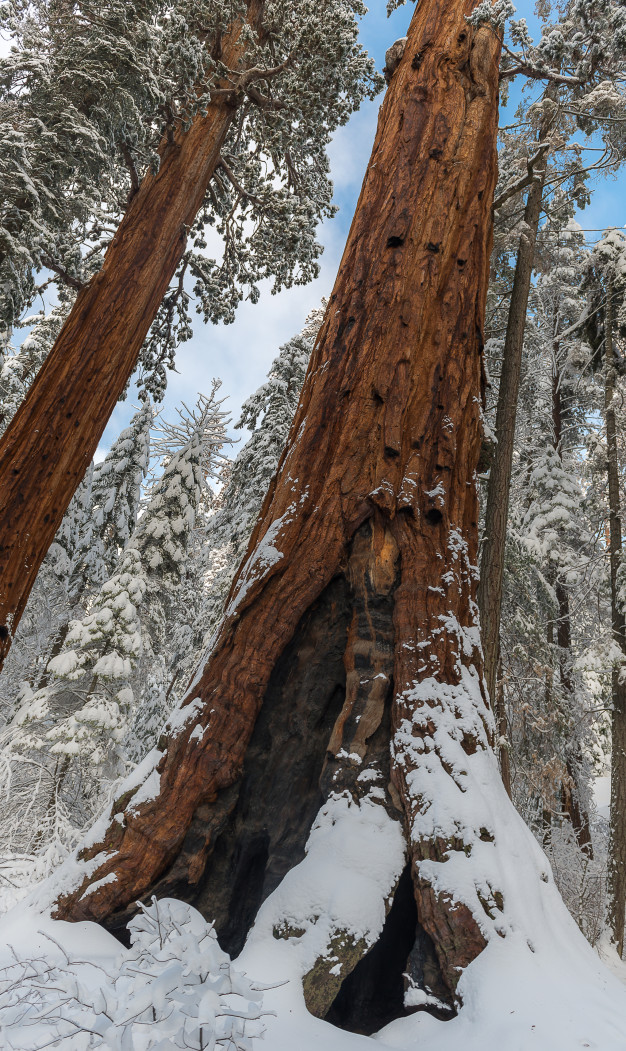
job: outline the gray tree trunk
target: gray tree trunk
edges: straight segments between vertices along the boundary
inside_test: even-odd
[[[485,663],[485,674],[489,696],[495,699],[498,661],[503,573],[515,428],[527,307],[531,283],[536,239],[540,216],[547,165],[547,150],[537,163],[534,180],[530,188],[524,214],[524,229],[520,239],[506,333],[495,426],[497,443],[494,452],[489,476],[485,520],[485,535],[482,550],[478,596]],[[543,126],[538,141],[545,140],[547,129]]]
[[[612,937],[621,958],[623,954],[626,901],[626,682],[622,681],[619,667],[614,667],[612,674],[612,744],[610,829],[608,875],[608,916]],[[607,469],[609,500],[609,540],[612,626],[613,637],[622,652],[626,656],[626,625],[624,615],[617,602],[617,576],[622,554],[622,535],[616,422],[614,404],[616,374],[613,347],[613,286],[610,280],[607,287],[605,351],[605,417],[607,448]]]

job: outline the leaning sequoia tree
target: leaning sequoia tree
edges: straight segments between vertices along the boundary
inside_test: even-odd
[[[51,351],[0,445],[0,664],[5,657],[40,566],[140,355],[146,385],[159,397],[177,341],[190,333],[186,284],[193,279],[196,302],[206,320],[229,319],[246,286],[254,302],[261,278],[274,278],[274,289],[316,276],[320,248],[315,241],[316,223],[333,212],[326,148],[331,134],[380,82],[358,42],[357,15],[364,13],[361,0],[139,0],[136,9],[121,0],[87,0],[59,14],[54,5],[9,5],[20,44],[0,67],[0,135],[21,129],[20,159],[35,165],[29,172],[20,168],[12,183],[4,170],[8,203],[0,205],[0,329],[34,299],[32,272],[45,265],[79,292]],[[221,265],[206,256],[206,229],[212,225],[224,244]],[[76,196],[82,223],[64,205]],[[41,158],[41,139],[54,156]],[[69,239],[68,259],[61,250]]]
[[[271,945],[293,952],[310,1011],[364,1029],[380,1022],[394,999],[385,986],[385,1006],[376,1018],[375,1002],[390,974],[408,975],[408,1003],[448,1014],[459,1003],[458,978],[491,940],[527,923],[517,886],[522,879],[538,900],[550,873],[503,791],[491,745],[493,723],[484,689],[476,602],[477,506],[475,471],[481,442],[482,330],[491,241],[491,205],[495,181],[499,37],[492,27],[468,23],[473,0],[421,0],[381,112],[374,148],[334,290],[318,337],[289,440],[230,594],[226,612],[203,669],[157,745],[91,836],[57,902],[58,918],[99,920],[118,930],[140,896],[174,894],[193,902],[216,922],[221,939],[231,952],[268,930]],[[516,854],[513,876],[506,861]]]

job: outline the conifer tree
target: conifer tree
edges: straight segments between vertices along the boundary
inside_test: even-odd
[[[284,449],[300,395],[313,346],[323,318],[323,308],[311,312],[301,333],[284,344],[270,367],[267,380],[244,404],[236,428],[251,430],[251,436],[232,464],[227,464],[222,474],[225,485],[208,514],[198,553],[199,561],[191,576],[197,579],[202,576],[204,583],[202,600],[197,610],[192,635],[194,642],[189,644],[180,669],[181,684],[186,683],[201,655],[203,642],[208,646],[223,614],[225,601],[234,575],[245,553],[255,523]]]
[[[226,417],[215,395],[219,386],[215,383],[210,397],[200,396],[196,409],[182,411],[178,425],[163,425],[157,446],[167,458],[165,469],[154,484],[147,505],[114,570],[89,603],[87,614],[69,624],[47,667],[49,682],[34,691],[23,692],[15,715],[6,732],[5,760],[17,764],[34,749],[55,772],[52,796],[44,806],[50,822],[58,802],[67,808],[62,796],[72,799],[71,818],[77,828],[98,810],[108,785],[150,746],[165,717],[163,683],[168,665],[167,636],[169,623],[175,608],[175,593],[183,574],[189,540],[206,479],[216,471],[225,439]],[[132,454],[129,435],[138,435],[141,455],[146,451],[146,425],[153,415],[150,407],[144,405],[116,448]],[[133,474],[139,485],[142,463],[136,460]],[[110,462],[121,464],[116,453]]]
[[[496,195],[495,208],[500,208],[528,185],[503,348],[495,428],[496,443],[492,453],[487,490],[479,592],[486,676],[490,696],[496,696],[496,671],[498,663],[503,570],[516,415],[527,311],[545,183],[553,189],[568,186],[570,197],[583,206],[589,195],[585,185],[586,173],[580,146],[570,140],[573,133],[581,130],[588,135],[601,131],[606,151],[592,167],[616,167],[624,156],[615,136],[626,111],[626,97],[621,86],[626,60],[624,21],[616,5],[602,0],[591,5],[572,0],[558,10],[558,21],[544,23],[540,41],[534,45],[524,22],[513,24],[513,37],[522,50],[516,55],[509,50],[504,58],[502,76],[506,80],[519,74],[547,83],[544,96],[529,107],[525,119],[537,132],[521,177],[505,180]],[[555,164],[555,153],[565,148],[565,157]]]
[[[136,806],[125,796],[104,839],[88,849],[90,876],[60,903],[57,915],[102,917],[150,884],[158,891],[201,879],[232,945],[238,942],[264,893],[265,873],[274,886],[302,852],[311,821],[345,817],[364,851],[371,849],[373,829],[385,838],[385,875],[371,894],[388,903],[403,865],[398,808],[404,808],[419,924],[416,947],[404,969],[426,997],[452,1008],[460,972],[486,946],[486,924],[495,923],[501,891],[494,885],[483,908],[474,879],[490,881],[471,867],[487,800],[502,792],[489,748],[491,721],[482,692],[475,599],[477,511],[473,479],[480,443],[480,342],[489,263],[491,198],[494,189],[498,38],[489,28],[467,26],[472,3],[444,4],[430,0],[416,9],[402,61],[391,78],[366,179],[337,282],[314,350],[287,445],[229,596],[225,615],[208,662],[153,756],[160,787],[158,797]],[[327,1011],[343,977],[377,937],[380,928],[361,939],[339,910],[324,918],[325,948],[311,941],[314,919],[294,897],[282,923],[276,915],[278,940],[299,937],[306,1001],[317,1015]],[[239,806],[249,799],[247,851],[226,840],[217,856],[214,816],[237,836]],[[477,810],[461,834],[454,811],[465,795],[465,777]],[[150,869],[131,863],[134,877],[125,868],[150,824]],[[259,722],[261,736],[269,734],[269,751],[251,740],[262,705],[270,722]],[[470,866],[463,892],[447,883],[446,874]],[[250,834],[261,812],[275,815],[265,837]],[[229,927],[227,903],[236,884],[240,903]],[[293,761],[308,790],[292,792]],[[239,795],[246,751],[250,742],[247,788]],[[441,812],[435,803],[451,793],[456,802]],[[495,828],[486,851],[497,852]]]
[[[29,335],[24,339],[16,353],[10,353],[7,347],[0,358],[0,434],[4,432],[18,409],[47,356],[59,333],[68,311],[68,306],[64,304],[52,309],[49,314],[41,314],[24,320],[24,326],[33,325]]]
[[[390,81],[373,153],[332,297],[314,350],[289,439],[232,588],[213,649],[143,772],[147,781],[135,807],[131,783],[78,857],[85,877],[58,900],[56,916],[107,919],[116,928],[138,891],[186,895],[214,916],[223,942],[235,952],[247,935],[250,948],[267,938],[314,1015],[327,1017],[344,982],[342,1023],[362,1028],[372,1022],[376,998],[359,995],[375,954],[356,964],[379,937],[390,897],[399,890],[405,848],[409,858],[404,888],[412,883],[416,912],[401,913],[417,939],[398,969],[408,983],[406,1003],[452,1014],[462,995],[459,977],[483,951],[492,958],[532,939],[556,939],[573,924],[554,891],[546,862],[504,793],[492,749],[494,722],[485,702],[476,603],[477,511],[475,473],[481,441],[480,405],[483,314],[490,252],[489,220],[495,173],[498,36],[488,28],[467,26],[471,6],[427,0],[417,7],[402,58]],[[367,927],[350,891],[376,856],[376,879],[357,883],[367,898]],[[574,954],[589,958],[581,935]],[[351,888],[337,899],[336,885]]]
[[[626,678],[623,673],[626,656],[626,616],[619,600],[619,574],[623,550],[622,527],[622,502],[616,414],[618,375],[623,369],[618,342],[626,285],[626,239],[622,231],[612,230],[607,232],[595,247],[590,263],[591,315],[588,331],[594,352],[592,362],[601,372],[604,382],[604,416],[608,502],[608,519],[607,540],[611,603],[611,623],[614,648],[611,689],[611,815],[608,869],[608,918],[612,939],[621,958],[624,948],[626,913]]]
[[[90,515],[83,527],[78,544],[77,559],[86,586],[98,585],[108,579],[135,529],[141,499],[142,485],[149,469],[150,457],[150,432],[154,419],[154,408],[147,398],[132,419],[128,427],[121,432],[103,461],[95,466],[93,474]]]

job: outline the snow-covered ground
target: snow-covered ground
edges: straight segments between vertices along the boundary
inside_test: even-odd
[[[592,951],[581,954],[579,940],[550,945],[547,940],[532,953],[520,937],[493,941],[461,978],[464,1007],[456,1019],[442,1023],[423,1013],[393,1023],[373,1038],[346,1033],[308,1015],[299,981],[285,981],[285,955],[275,938],[272,945],[263,939],[247,948],[235,965],[236,972],[244,971],[260,984],[278,986],[264,992],[262,1011],[273,1012],[260,1019],[266,1030],[264,1038],[248,1045],[256,1051],[381,1051],[388,1048],[416,1051],[570,1051],[584,1047],[598,1051],[623,1051],[626,1046],[626,988]],[[67,1035],[57,1046],[67,1051],[79,1051],[91,1047],[115,1048],[119,1051],[143,1051],[149,1047],[165,1051],[179,1047],[162,1021],[139,1028],[127,1043],[120,1040],[120,1033],[103,1028],[103,1013],[114,1014],[118,1023],[132,1017],[145,1001],[146,969],[142,978],[141,996],[119,978],[124,968],[130,972],[132,950],[121,949],[120,944],[96,924],[55,922],[23,904],[15,907],[0,921],[0,966],[11,967],[16,958],[45,960],[47,966],[59,965],[66,976],[61,991],[63,1000],[76,993],[93,1006],[81,1015],[93,1033]],[[20,1020],[0,999],[0,1049],[22,1051],[49,1045],[54,1031],[52,1022],[27,1027]],[[159,986],[150,990],[150,1001],[168,1010],[172,973],[172,964],[158,972]],[[172,983],[180,990],[185,981],[175,972]],[[190,954],[191,971],[202,970]],[[64,955],[77,962],[68,971]],[[196,915],[200,930],[204,922]],[[613,969],[621,967],[615,958]],[[252,1003],[252,1015],[259,1013]]]
[[[524,856],[508,853],[506,880],[515,900],[505,938],[496,936],[463,974],[459,987],[464,1005],[456,1018],[443,1023],[422,1012],[392,1023],[372,1038],[348,1033],[310,1016],[305,1006],[301,979],[340,921],[370,942],[375,940],[385,916],[379,905],[404,861],[400,832],[372,797],[354,808],[337,799],[329,815],[322,811],[309,841],[307,856],[263,905],[240,958],[232,962],[221,951],[209,926],[190,906],[164,900],[132,922],[133,947],[128,951],[96,924],[53,922],[44,906],[59,885],[55,878],[12,907],[0,920],[0,1051],[27,1051],[52,1046],[71,1051],[100,1047],[120,1051],[172,1051],[181,1047],[232,1051],[446,1051],[624,1051],[626,1047],[626,967],[607,943],[596,952],[588,945],[569,916],[548,873],[539,896],[527,874],[545,858],[528,832]],[[285,917],[295,936],[275,936],[276,918]],[[15,961],[33,961],[25,967]]]

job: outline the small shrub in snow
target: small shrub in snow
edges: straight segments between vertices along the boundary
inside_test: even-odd
[[[234,969],[228,955],[220,949],[214,929],[195,909],[177,900],[153,901],[130,922],[131,949],[124,951],[115,969],[108,970],[90,961],[71,958],[55,943],[62,954],[55,963],[49,951],[37,959],[20,960],[0,972],[0,1048],[4,1051],[33,1051],[52,1046],[71,1051],[102,1047],[117,1051],[173,1051],[179,1049],[202,1051],[252,1051],[255,1039],[263,1036],[262,988]]]

